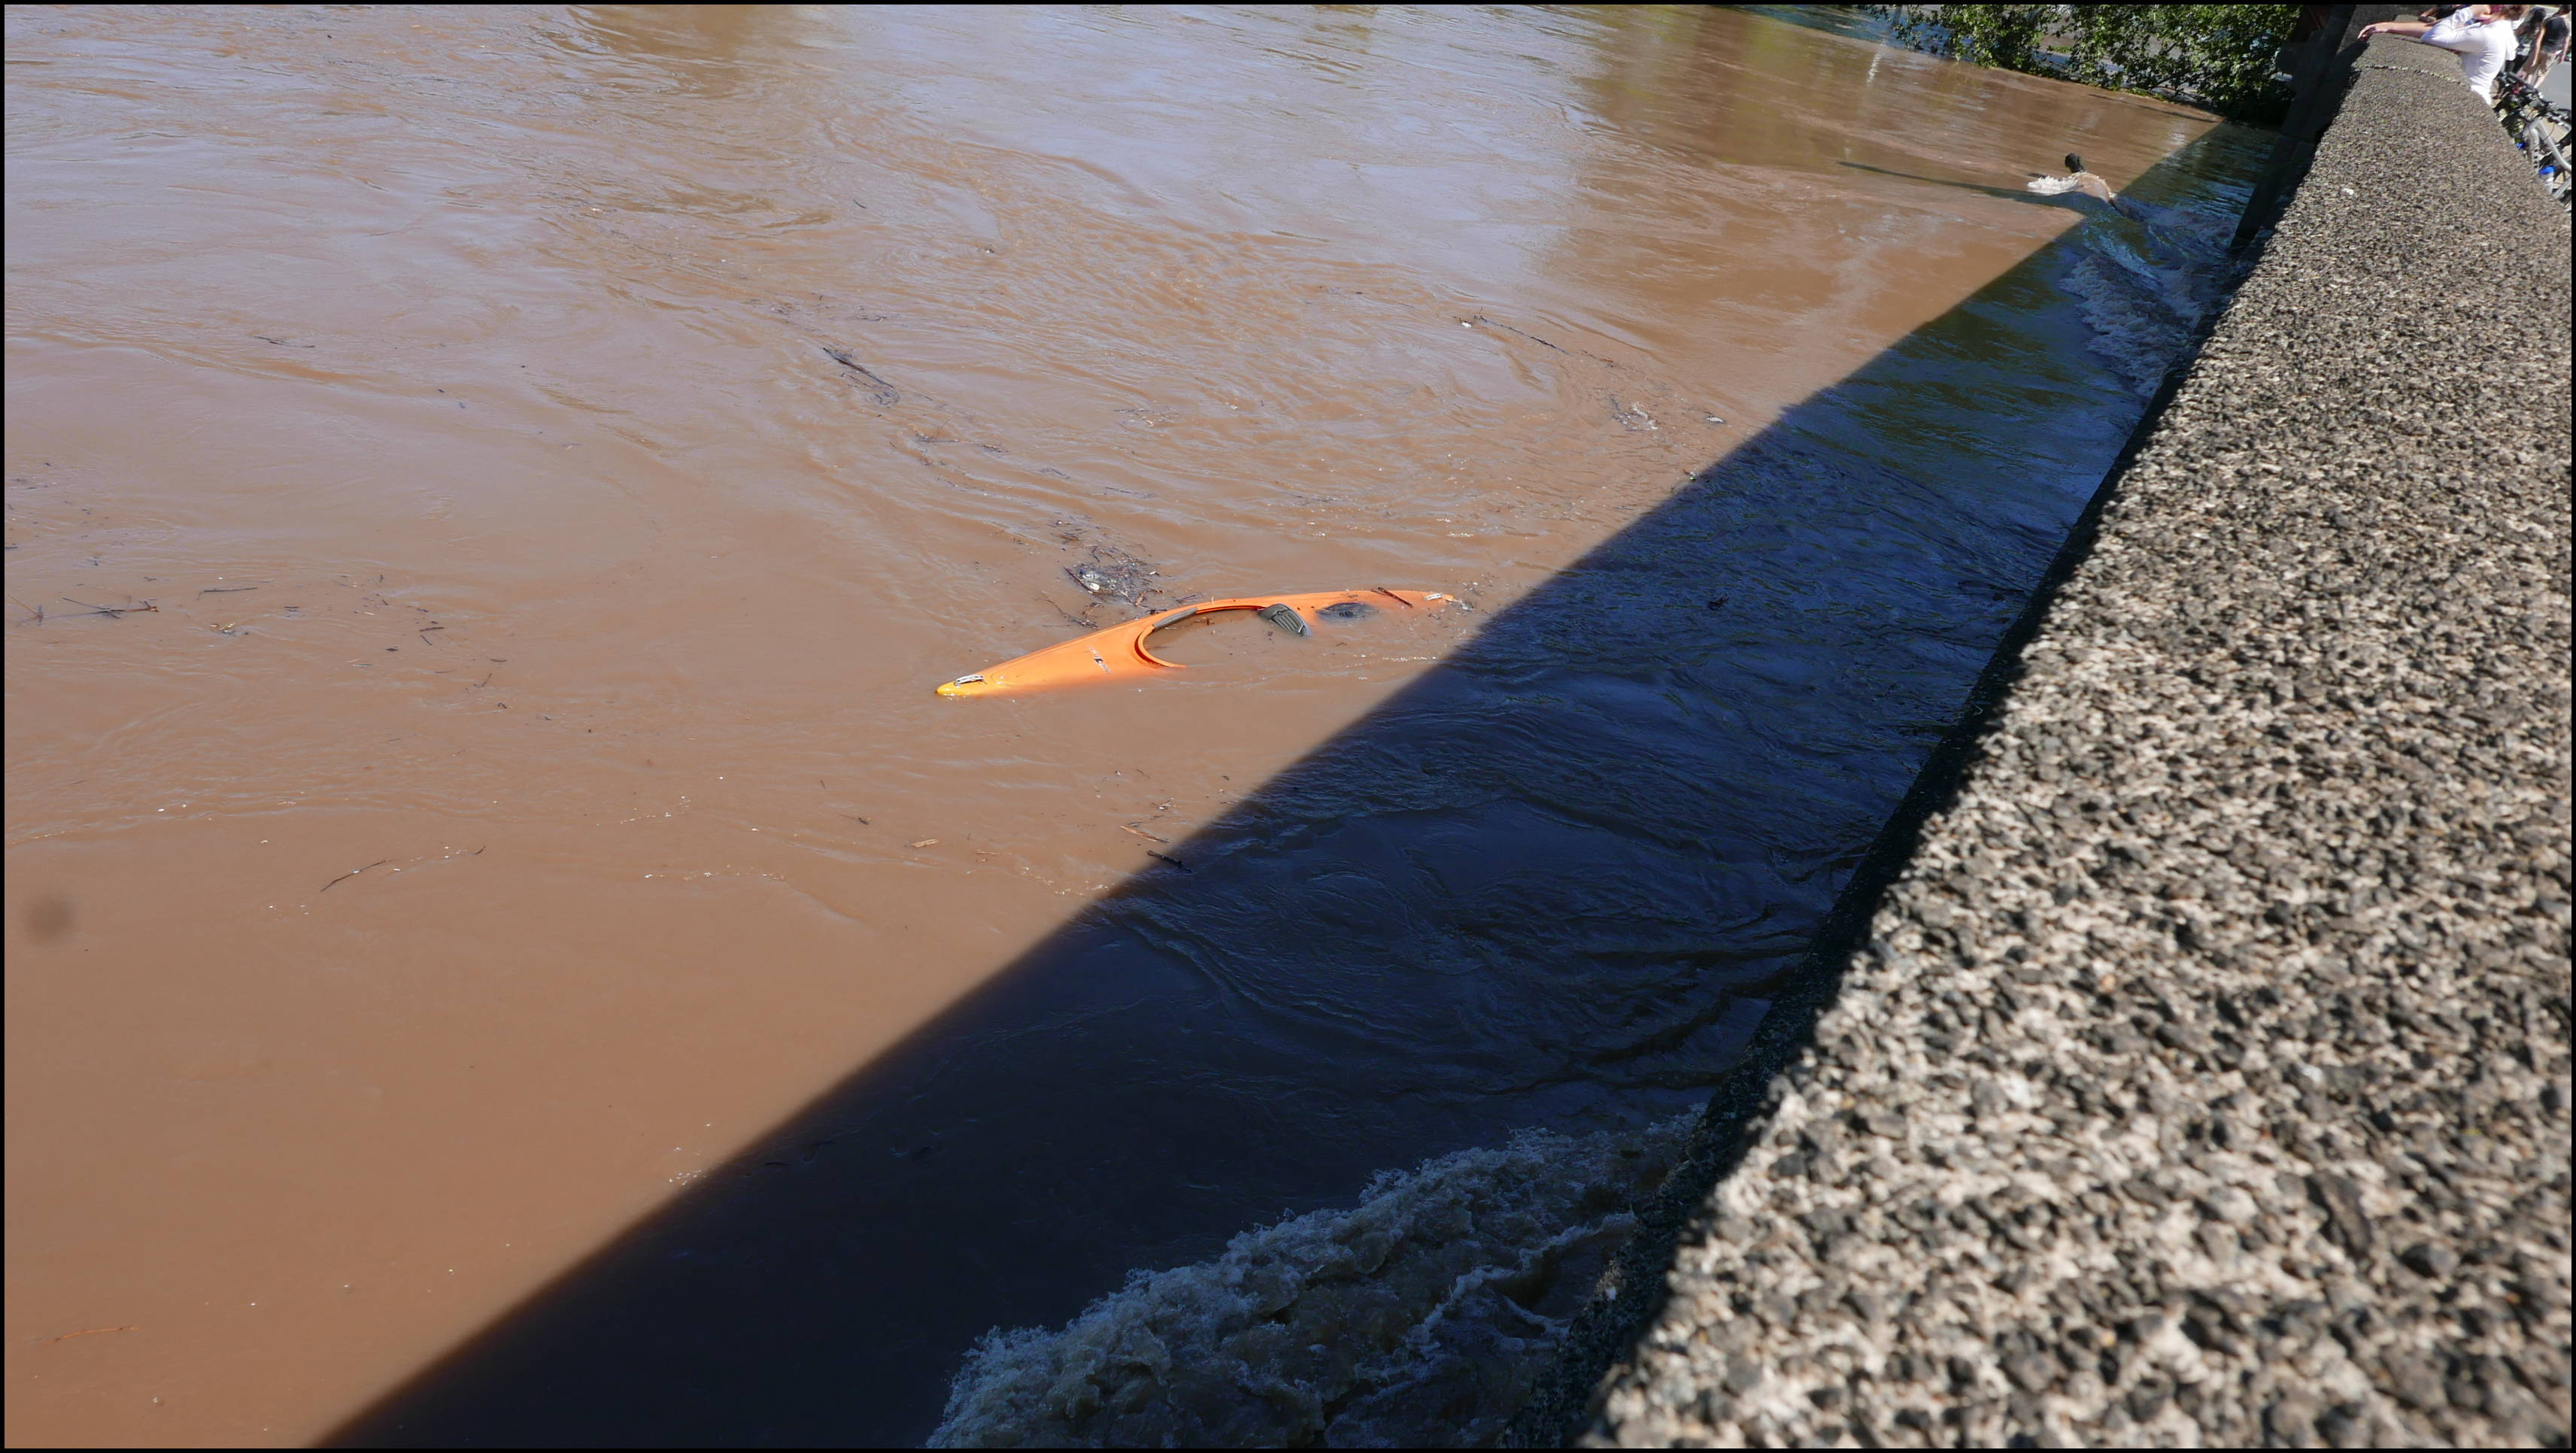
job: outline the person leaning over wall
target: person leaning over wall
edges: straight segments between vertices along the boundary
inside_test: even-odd
[[[2366,26],[2358,34],[2363,40],[2380,34],[2408,38],[2460,54],[2465,82],[2482,101],[2493,106],[2496,81],[2515,57],[2517,46],[2515,26],[2529,9],[2529,5],[2465,5],[2436,21],[2389,21]]]

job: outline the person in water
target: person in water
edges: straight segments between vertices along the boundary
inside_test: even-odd
[[[2514,59],[2517,49],[2516,25],[2531,7],[2523,4],[2466,5],[2437,20],[2386,21],[2363,27],[2357,35],[2364,40],[2381,35],[2410,39],[2455,52],[2461,57],[2464,80],[2481,101],[2493,106],[2496,81]]]
[[[2101,177],[2089,171],[2079,153],[2068,153],[2064,159],[2067,175],[2056,178],[2041,177],[2028,184],[2030,190],[2047,195],[2079,193],[2105,205],[2121,215],[2142,223],[2151,224],[2156,220],[2147,208],[2123,198]]]

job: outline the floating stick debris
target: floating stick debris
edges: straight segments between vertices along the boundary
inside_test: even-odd
[[[380,860],[343,874],[327,883],[318,891],[327,891],[339,882],[358,875],[376,866],[384,865],[392,860]]]

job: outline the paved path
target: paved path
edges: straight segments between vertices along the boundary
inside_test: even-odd
[[[1938,812],[1847,963],[1838,996],[1752,1126],[1743,1167],[1692,1205],[1661,1312],[1594,1399],[1593,1444],[2566,1443],[2569,1413],[2569,229],[2439,51],[2378,42],[2273,243],[2103,512],[2098,540],[2050,610],[1954,799]]]

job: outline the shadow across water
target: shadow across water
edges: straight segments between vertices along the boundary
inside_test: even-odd
[[[1192,840],[1080,916],[953,1009],[337,1431],[340,1446],[683,1446],[918,1442],[936,1422],[951,1372],[986,1328],[1061,1323],[1135,1269],[1189,1263],[1271,1216],[1345,1202],[1375,1173],[1537,1125],[1576,1129],[1639,1124],[1698,1104],[1741,1057],[1769,1004],[2085,510],[2145,404],[2096,358],[2063,288],[2108,219],[2093,219],[1783,417],[1482,629],[1455,654]],[[2236,199],[2253,155],[2242,134],[2221,130],[2140,180],[2149,195]]]

